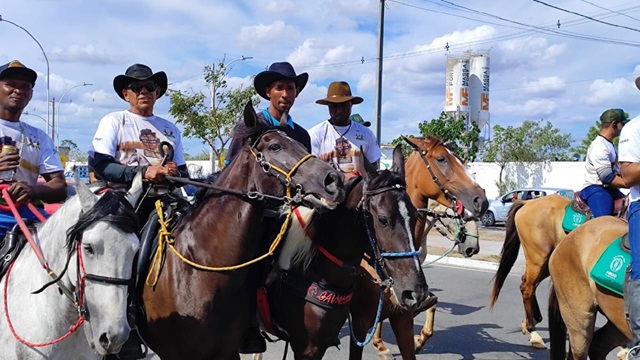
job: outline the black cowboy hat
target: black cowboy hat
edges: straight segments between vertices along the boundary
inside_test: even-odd
[[[270,65],[269,69],[258,74],[256,76],[254,80],[254,87],[257,93],[263,98],[269,100],[266,94],[266,88],[274,82],[274,81],[282,79],[289,79],[294,81],[299,92],[303,90],[308,80],[308,73],[303,73],[296,75],[294,68],[289,62],[277,62]]]
[[[155,73],[153,73],[150,67],[142,64],[134,64],[127,69],[124,75],[119,75],[115,77],[113,83],[114,89],[120,98],[121,97],[124,101],[122,90],[128,86],[132,81],[142,81],[150,79],[160,88],[160,92],[158,98],[162,96],[166,91],[168,86],[168,82],[166,73],[162,71]]]

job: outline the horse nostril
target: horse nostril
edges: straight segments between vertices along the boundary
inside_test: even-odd
[[[488,202],[486,199],[479,196],[477,196],[473,198],[474,209],[477,214],[484,214],[488,208]]]
[[[100,345],[105,349],[109,349],[110,345],[110,341],[108,336],[106,333],[102,333],[99,338]]]
[[[337,173],[331,172],[330,172],[325,176],[324,181],[324,185],[326,190],[333,194],[334,193],[338,190],[339,182],[340,179]]]

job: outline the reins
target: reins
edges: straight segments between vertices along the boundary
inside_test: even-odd
[[[266,253],[253,259],[237,265],[217,267],[199,264],[189,259],[175,247],[175,240],[171,235],[163,215],[161,201],[155,202],[161,228],[158,237],[158,247],[153,259],[145,282],[147,286],[155,286],[159,278],[165,246],[169,247],[178,258],[189,265],[203,271],[233,271],[256,263],[274,254],[288,228],[294,206],[292,204],[302,202],[302,186],[292,182],[292,176],[303,163],[315,156],[310,153],[301,158],[288,172],[268,162],[262,153],[254,151],[256,145],[265,134],[279,130],[273,129],[265,132],[258,137],[249,150],[261,168],[263,172],[278,179],[285,186],[286,194],[283,198],[254,191],[248,191],[216,186],[217,185],[201,183],[177,177],[167,176],[167,180],[199,186],[248,199],[261,201],[270,200],[275,200],[289,205],[285,219],[279,232]],[[291,197],[292,188],[297,192]]]

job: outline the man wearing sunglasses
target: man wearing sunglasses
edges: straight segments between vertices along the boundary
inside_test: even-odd
[[[127,69],[125,74],[116,76],[113,82],[114,89],[119,97],[129,103],[129,109],[108,114],[101,119],[89,150],[89,165],[96,179],[102,181],[107,186],[113,188],[129,187],[137,172],[142,172],[146,182],[153,184],[145,193],[146,197],[141,199],[136,211],[140,224],[144,225],[155,207],[156,201],[169,191],[164,176],[189,176],[182,148],[180,130],[172,123],[153,114],[155,102],[166,92],[168,83],[166,74],[162,71],[155,73],[146,65],[134,64]],[[136,331],[132,331],[129,339],[118,355],[117,359],[138,359],[144,357]],[[162,146],[165,141],[173,147],[173,159],[168,159]]]

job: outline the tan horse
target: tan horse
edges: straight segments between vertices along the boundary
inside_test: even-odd
[[[494,284],[490,300],[490,307],[493,308],[497,300],[503,285],[518,256],[520,246],[522,246],[526,262],[526,267],[520,288],[522,295],[525,313],[525,318],[522,324],[522,334],[530,334],[530,342],[532,346],[545,349],[546,345],[535,329],[535,325],[541,321],[542,317],[535,292],[537,287],[541,281],[548,277],[548,259],[553,250],[560,241],[565,238],[566,234],[562,227],[562,222],[566,207],[571,202],[568,198],[555,194],[535,199],[524,201],[517,200],[510,209],[506,225],[506,236],[501,255],[499,267],[494,278]]]
[[[625,319],[622,297],[598,285],[590,278],[589,273],[605,249],[616,239],[628,231],[627,223],[614,217],[606,216],[591,220],[570,233],[555,249],[549,260],[549,269],[553,285],[550,291],[549,306],[549,322],[551,353],[551,359],[566,359],[565,348],[567,330],[569,334],[570,351],[569,358],[578,359],[605,359],[608,353],[617,346],[625,346],[632,336]],[[594,333],[597,312],[605,315],[609,322]]]
[[[428,137],[424,140],[412,138],[404,138],[415,150],[408,158],[405,164],[405,176],[407,187],[407,192],[416,208],[421,209],[415,231],[415,237],[422,251],[420,259],[422,263],[426,255],[426,236],[433,223],[428,216],[429,200],[433,199],[445,206],[458,211],[461,218],[476,219],[483,215],[489,205],[484,191],[468,174],[461,159],[456,156],[436,137]],[[415,354],[433,334],[435,306],[430,306],[427,311],[425,324],[420,334],[414,337],[413,322],[414,312],[404,311],[390,302],[386,293],[380,322],[388,317],[393,330],[403,359],[415,359]],[[380,286],[368,280],[362,282],[354,294],[351,310],[353,321],[353,335],[360,341],[364,340],[366,332],[373,324],[378,305]],[[471,256],[479,251],[478,238],[468,237],[459,247],[459,251],[467,256]],[[381,358],[386,359],[392,358],[389,350],[385,347],[380,335],[381,327],[378,323],[373,342]],[[362,349],[352,341],[350,349],[350,359],[362,359]],[[371,276],[378,276],[370,271]],[[423,305],[422,310],[427,309]]]

